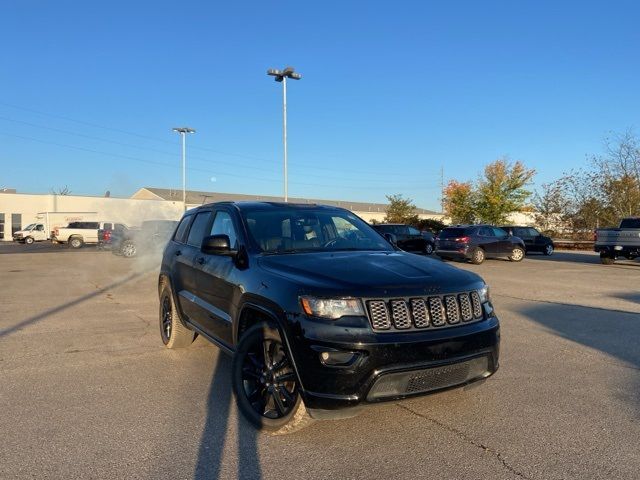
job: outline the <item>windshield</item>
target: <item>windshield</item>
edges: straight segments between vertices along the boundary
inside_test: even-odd
[[[393,247],[378,233],[367,224],[348,211],[283,207],[282,209],[244,211],[243,215],[253,242],[265,253],[283,253],[360,250],[393,251]]]
[[[23,228],[25,229],[22,229],[26,231],[29,230],[33,230],[31,229],[35,228],[36,224],[34,223],[35,224],[30,224]]]

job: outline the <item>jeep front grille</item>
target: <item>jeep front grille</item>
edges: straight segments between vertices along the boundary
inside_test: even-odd
[[[365,301],[372,328],[377,331],[388,331],[414,329],[437,328],[482,320],[484,316],[479,294],[475,291],[456,294],[450,294],[442,296],[437,296],[397,299],[370,299]]]

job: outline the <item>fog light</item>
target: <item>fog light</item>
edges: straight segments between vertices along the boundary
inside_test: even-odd
[[[320,358],[321,362],[325,365],[332,366],[348,366],[354,363],[358,356],[358,354],[354,352],[340,351],[324,351],[320,353]]]

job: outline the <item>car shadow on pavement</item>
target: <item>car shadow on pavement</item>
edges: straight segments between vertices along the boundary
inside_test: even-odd
[[[631,302],[640,304],[640,292],[634,291],[629,292],[619,293],[612,294],[613,297]]]
[[[527,255],[526,258],[530,260],[546,261],[551,262],[576,263],[601,265],[599,256],[594,253],[588,252],[581,253],[562,251],[556,251],[553,255],[549,256],[535,254]],[[627,269],[640,268],[640,262],[635,260],[619,259],[612,265],[603,265],[603,268],[622,268]]]
[[[206,419],[200,441],[197,460],[193,480],[213,480],[221,478],[227,478],[229,472],[222,472],[224,448],[230,426],[229,421],[231,417],[231,405],[234,400],[231,385],[231,360],[229,356],[219,351],[211,381],[207,402]],[[257,445],[258,431],[245,420],[238,411],[237,415],[237,478],[242,479],[261,479],[262,475]]]
[[[73,300],[46,310],[38,314],[25,319],[9,327],[0,330],[0,338],[12,334],[25,327],[43,320],[48,317],[87,301],[108,291],[123,285],[144,275],[150,270],[133,273],[112,283]]]
[[[640,340],[640,314],[615,310],[560,304],[529,304],[517,311],[561,337],[606,354],[620,361],[621,365],[634,371],[640,369],[640,349],[636,348]],[[637,392],[638,385],[630,387],[630,391]],[[640,400],[637,395],[633,395],[636,399]]]

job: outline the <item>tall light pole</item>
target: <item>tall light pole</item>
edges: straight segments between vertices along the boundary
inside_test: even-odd
[[[186,210],[186,147],[186,134],[192,134],[196,132],[194,129],[187,127],[177,127],[172,129],[173,131],[178,133],[181,135],[182,143],[182,179],[183,201],[183,206],[185,212]]]
[[[287,67],[283,70],[271,69],[267,70],[267,74],[275,77],[275,81],[282,83],[283,87],[283,144],[284,166],[284,201],[288,202],[288,176],[287,153],[287,89],[286,91],[287,78],[298,80],[302,78],[301,74],[295,72],[294,67]]]

